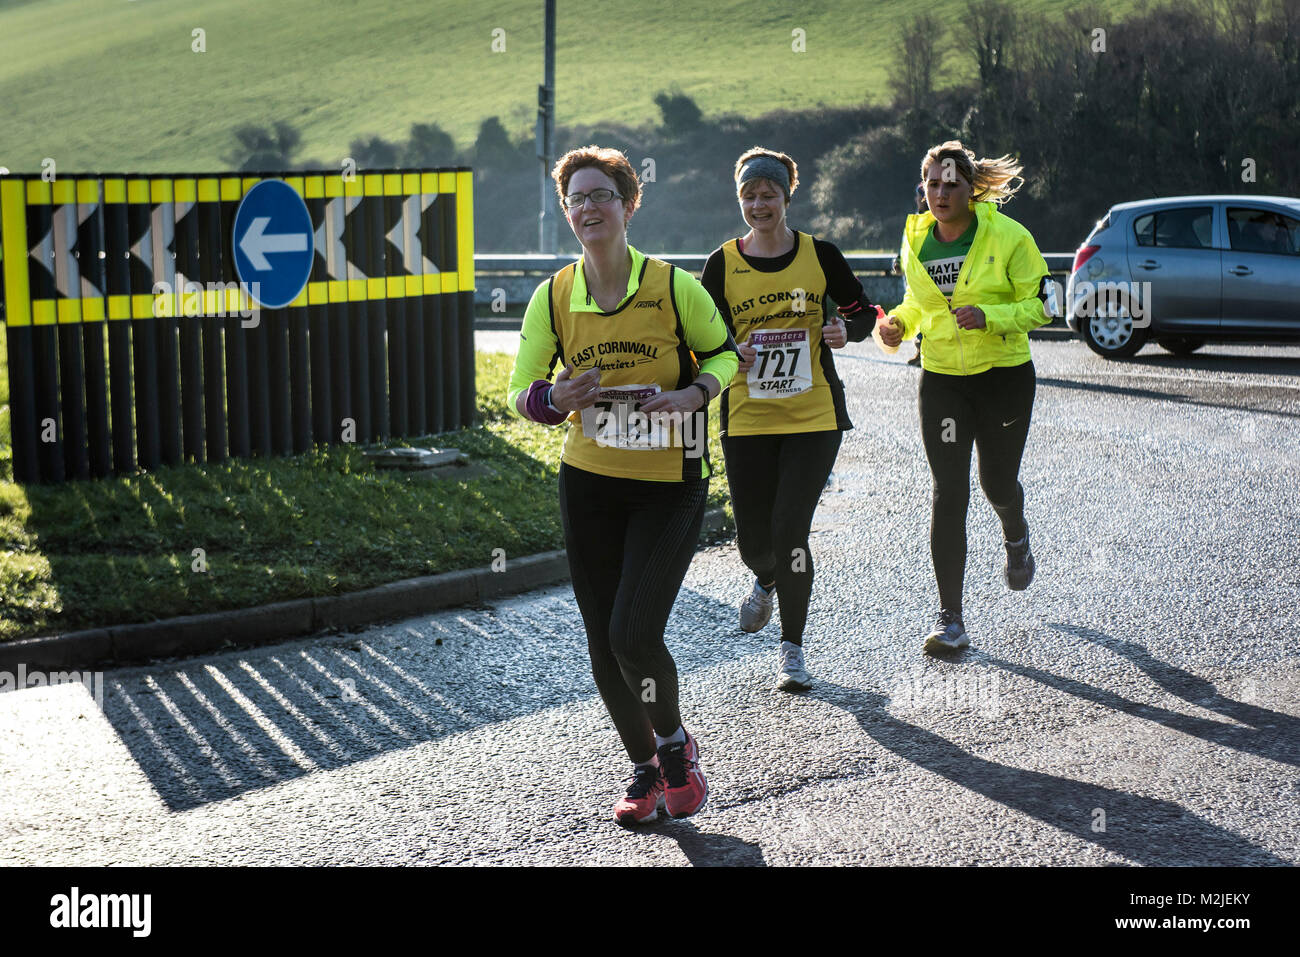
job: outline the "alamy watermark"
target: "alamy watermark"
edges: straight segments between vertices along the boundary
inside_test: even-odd
[[[982,675],[955,675],[951,676],[919,675],[896,683],[889,691],[890,708],[900,712],[956,709],[974,712],[986,717],[997,717],[1003,710],[1001,676],[994,673]]]
[[[19,663],[16,674],[8,671],[0,671],[0,693],[19,690],[27,688],[77,683],[84,685],[99,707],[103,710],[103,672],[75,671],[62,671],[48,672],[37,670],[29,671],[24,663]]]
[[[682,446],[686,458],[699,458],[704,455],[707,442],[707,417],[700,412],[656,411],[646,413],[629,402],[598,400],[593,416],[594,426],[592,437],[599,447],[654,450]]]
[[[1139,282],[1094,282],[1082,280],[1075,283],[1072,289],[1071,306],[1075,317],[1086,318],[1130,317],[1134,328],[1148,327],[1151,323],[1151,281]]]
[[[154,282],[152,310],[154,317],[241,317],[241,327],[248,328],[256,327],[260,321],[260,311],[256,303],[260,295],[260,283],[256,281],[245,284],[238,282],[209,282],[202,284],[190,280],[178,270],[173,284],[165,281]]]
[[[152,895],[148,893],[84,893],[78,886],[72,886],[67,894],[55,894],[50,900],[51,911],[49,921],[51,927],[63,929],[92,928],[119,928],[131,930],[134,937],[148,937],[151,932]]]

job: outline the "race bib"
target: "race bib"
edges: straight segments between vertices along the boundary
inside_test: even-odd
[[[812,387],[812,375],[808,329],[789,329],[785,330],[754,331],[746,342],[757,351],[756,359],[748,374],[747,380],[749,397],[754,399],[783,398],[803,393]]]
[[[631,385],[600,389],[594,406],[582,410],[581,418],[584,435],[602,446],[623,449],[660,449],[669,447],[668,431],[664,417],[640,412],[640,406],[662,390],[657,385]]]

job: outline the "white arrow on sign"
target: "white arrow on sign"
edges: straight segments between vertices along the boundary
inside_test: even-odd
[[[303,252],[307,250],[308,235],[301,233],[275,234],[266,234],[265,230],[270,221],[270,217],[255,217],[239,244],[241,250],[248,258],[253,268],[258,271],[269,271],[272,267],[265,254],[281,252]]]

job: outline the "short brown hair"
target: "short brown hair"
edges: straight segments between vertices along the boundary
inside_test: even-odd
[[[641,186],[638,176],[624,153],[620,150],[590,145],[568,151],[558,161],[551,172],[562,207],[572,176],[579,170],[586,167],[595,167],[607,175],[615,182],[618,192],[626,203],[630,203],[633,211],[640,207]]]
[[[794,160],[786,154],[765,148],[756,146],[746,151],[739,157],[734,166],[733,177],[737,184],[737,193],[740,189],[739,180],[743,166],[752,159],[759,156],[765,156],[775,159],[785,166],[789,175],[790,183],[789,192],[786,197],[788,201],[799,184],[797,166]]]

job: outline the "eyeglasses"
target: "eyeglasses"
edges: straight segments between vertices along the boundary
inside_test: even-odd
[[[609,189],[601,188],[587,193],[575,192],[564,197],[563,202],[566,208],[574,208],[582,206],[589,197],[594,204],[604,204],[616,198],[622,199],[620,195]]]

